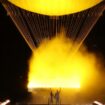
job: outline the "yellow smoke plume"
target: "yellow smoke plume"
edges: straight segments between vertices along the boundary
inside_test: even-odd
[[[86,47],[82,47],[81,50],[79,50],[75,52],[76,47],[77,49],[78,44],[74,46],[72,41],[69,39],[65,37],[64,33],[59,33],[61,34],[55,35],[57,36],[51,39],[46,39],[42,41],[38,48],[34,51],[32,56],[29,62],[29,66],[28,83],[28,88],[78,88],[87,86],[93,83],[94,83],[95,79],[97,78],[98,74],[96,63],[96,59],[94,55],[92,53],[88,53],[85,48]]]

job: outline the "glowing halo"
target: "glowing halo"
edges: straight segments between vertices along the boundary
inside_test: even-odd
[[[57,16],[70,14],[82,11],[92,7],[98,4],[104,0],[78,0],[80,1],[76,0],[7,0],[10,2],[19,7],[29,11],[45,15],[53,16]]]

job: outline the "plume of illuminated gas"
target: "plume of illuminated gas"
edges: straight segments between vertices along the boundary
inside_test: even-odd
[[[47,39],[43,40],[43,41],[38,48],[34,51],[32,56],[29,62],[30,66],[29,67],[28,84],[28,88],[79,88],[82,86],[87,85],[87,83],[91,83],[95,79],[97,74],[96,67],[95,65],[96,61],[95,57],[91,53],[87,53],[85,48],[82,48],[81,52],[79,49],[74,55],[75,50],[77,46],[77,45],[74,46],[71,40],[65,37],[64,33],[59,33],[61,34],[55,35],[57,36],[51,39]]]

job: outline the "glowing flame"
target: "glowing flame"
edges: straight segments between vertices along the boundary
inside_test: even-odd
[[[32,57],[31,58],[29,63],[30,63],[28,79],[28,88],[51,88],[49,87],[58,88],[58,87],[65,88],[79,88],[88,82],[90,83],[90,82],[94,81],[94,75],[96,74],[95,61],[95,57],[91,54],[87,53],[85,49],[83,47],[82,51],[79,51],[74,54],[74,50],[76,47],[77,46],[73,46],[71,41],[70,40],[66,38],[61,34],[62,35],[56,35],[58,36],[50,40],[47,39],[42,42],[39,47],[40,48],[35,49],[35,50]]]
[[[7,0],[10,2],[16,5],[17,6],[18,6],[29,11],[41,14],[53,16],[55,15],[56,16],[62,15],[69,14],[82,11],[83,10],[90,8],[99,3],[103,1],[101,0],[78,0],[80,1],[76,0]]]

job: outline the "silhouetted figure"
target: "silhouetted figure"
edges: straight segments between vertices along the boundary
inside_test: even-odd
[[[54,96],[52,91],[51,89],[49,100],[49,105],[55,104],[54,103]]]
[[[60,91],[58,89],[55,94],[56,105],[60,105]]]

